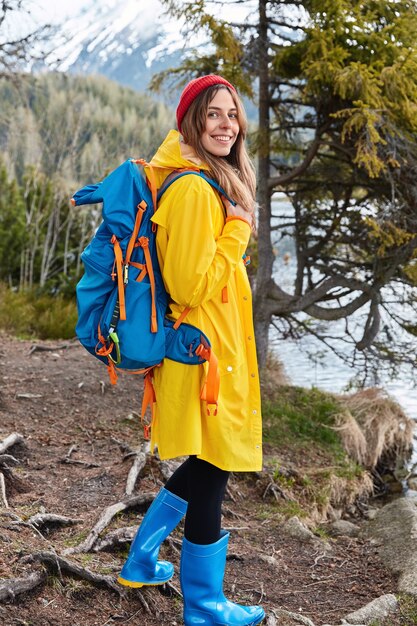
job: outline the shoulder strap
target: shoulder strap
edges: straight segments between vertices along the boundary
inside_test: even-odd
[[[202,178],[222,195],[234,206],[236,205],[236,202],[228,196],[224,190],[217,182],[206,175],[203,171],[189,170],[178,170],[171,173],[165,180],[161,188],[159,189],[157,197],[158,202],[166,190],[178,179],[186,175],[190,175],[191,174],[199,176]]]

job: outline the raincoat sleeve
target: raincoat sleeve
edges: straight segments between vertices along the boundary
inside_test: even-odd
[[[236,266],[241,261],[249,240],[251,230],[249,224],[243,219],[227,219],[218,237],[215,236],[216,224],[224,222],[223,209],[215,193],[198,180],[192,185],[186,183],[185,178],[179,182],[176,192],[166,199],[160,215],[156,212],[155,221],[166,228],[166,246],[163,271],[163,277],[167,290],[174,301],[186,307],[196,307],[213,298],[227,283]]]

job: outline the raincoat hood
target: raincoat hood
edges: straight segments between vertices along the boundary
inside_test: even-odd
[[[192,148],[188,145],[182,142],[180,132],[171,129],[163,142],[150,162],[155,171],[157,186],[160,187],[165,179],[171,171],[178,169],[195,169],[197,167],[202,170],[208,171],[208,166],[199,159]]]

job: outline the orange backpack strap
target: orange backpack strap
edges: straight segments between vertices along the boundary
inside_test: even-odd
[[[146,237],[142,237],[139,239],[139,243],[144,251],[146,267],[148,272],[151,290],[151,296],[152,300],[151,307],[151,332],[156,333],[157,331],[157,322],[156,299],[156,292],[155,279],[152,262],[151,255],[149,251],[149,239]]]
[[[113,235],[111,241],[114,247],[114,251],[117,274],[118,290],[118,298],[120,310],[120,320],[126,320],[125,293],[124,287],[123,264],[123,256],[121,248],[118,240],[115,235]]]
[[[131,255],[135,246],[136,241],[139,231],[143,215],[146,210],[147,206],[146,202],[142,200],[137,206],[137,210],[134,228],[131,235],[127,249],[126,253],[125,264],[130,264]]]
[[[177,330],[188,314],[191,310],[191,307],[186,307],[182,312],[179,317],[175,322],[172,329]]]
[[[205,382],[201,391],[200,399],[207,401],[207,411],[208,415],[211,415],[210,405],[214,406],[213,415],[217,415],[218,399],[220,383],[220,377],[218,367],[218,360],[212,349],[201,344],[196,348],[196,354],[204,358],[208,363],[208,370]]]
[[[148,168],[149,172],[149,177],[146,178],[149,180],[149,186],[151,191],[153,203],[153,210],[156,211],[157,205],[157,191],[156,178],[153,166],[144,159],[132,159],[132,162],[136,163]]]

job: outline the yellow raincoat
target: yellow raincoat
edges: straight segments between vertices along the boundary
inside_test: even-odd
[[[252,316],[251,290],[242,258],[250,236],[250,226],[241,218],[226,218],[222,203],[217,193],[201,177],[190,175],[179,179],[167,189],[152,220],[157,224],[157,251],[164,283],[170,296],[171,318],[177,319],[185,307],[192,307],[184,321],[201,329],[208,337],[219,361],[220,379],[219,405],[217,415],[208,415],[205,402],[200,400],[200,390],[204,381],[206,365],[187,365],[167,359],[154,372],[156,403],[151,442],[152,450],[156,445],[162,459],[186,455],[196,455],[222,469],[230,471],[253,471],[262,469],[261,416],[259,381]],[[155,172],[158,188],[172,170],[180,168],[208,168],[197,161],[189,146],[182,144],[178,131],[170,131],[151,162]],[[222,302],[222,290],[227,285],[228,302]]]

